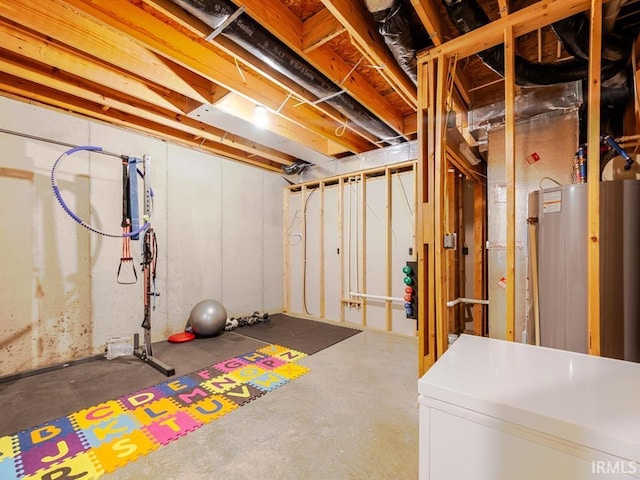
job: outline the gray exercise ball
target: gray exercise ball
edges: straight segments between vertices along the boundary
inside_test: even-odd
[[[227,320],[227,313],[225,308],[222,304],[215,300],[207,299],[196,304],[192,309],[189,316],[189,323],[193,331],[197,335],[206,337],[216,335],[223,331]]]

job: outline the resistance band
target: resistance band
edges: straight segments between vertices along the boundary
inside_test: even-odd
[[[132,207],[131,196],[130,167],[132,163],[128,157],[122,157],[122,220],[121,225],[123,234],[131,233],[131,213]],[[134,264],[131,252],[131,236],[122,236],[122,248],[120,261],[117,273],[117,283],[122,284],[135,284],[137,281],[137,272]],[[122,281],[120,276],[123,264],[131,264],[133,272],[134,281]],[[134,170],[134,179],[137,180],[137,176]],[[136,181],[132,185],[137,186]],[[132,164],[135,166],[135,159]],[[137,201],[136,203],[136,211],[137,209]]]
[[[129,231],[123,232],[119,234],[106,233],[90,225],[77,216],[67,205],[62,196],[56,181],[56,171],[59,164],[67,157],[79,151],[102,152],[102,147],[92,146],[78,146],[64,152],[55,162],[51,171],[51,181],[53,192],[57,200],[65,212],[74,220],[82,226],[93,232],[109,237],[115,238],[128,237],[137,238],[139,234],[145,231],[149,226],[150,216],[143,217],[145,222],[142,226],[135,228],[129,228]],[[136,159],[133,159],[133,171],[142,176],[144,175],[135,167]],[[121,157],[126,160],[130,170],[129,157]],[[150,196],[153,197],[153,192],[150,190]]]

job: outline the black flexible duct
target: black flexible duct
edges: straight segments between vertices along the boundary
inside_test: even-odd
[[[546,85],[574,81],[586,81],[588,73],[589,29],[588,19],[582,13],[568,18],[553,25],[554,30],[570,53],[576,57],[572,60],[553,63],[539,63],[531,62],[520,56],[515,56],[515,69],[516,83],[521,86]],[[620,112],[623,111],[629,95],[629,78],[626,66],[631,50],[630,40],[614,34],[605,34],[603,38],[603,56],[601,66],[601,127],[602,133],[616,137],[622,134]],[[465,34],[490,22],[488,16],[475,0],[442,0],[450,17],[460,32]],[[478,54],[485,64],[501,75],[504,75],[504,51],[501,45],[483,51]],[[584,143],[586,136],[586,107],[581,114],[580,143]]]
[[[239,45],[253,55],[267,63],[280,73],[297,83],[320,99],[327,98],[326,103],[332,106],[355,124],[376,136],[385,143],[394,145],[404,142],[395,131],[381,121],[329,79],[303,60],[284,44],[275,38],[265,29],[244,13],[224,28],[221,34]],[[221,26],[238,8],[225,0],[171,0],[208,25],[214,30]]]
[[[413,82],[417,85],[417,66],[415,41],[413,37],[414,30],[411,25],[409,20],[410,16],[404,3],[400,0],[389,0],[387,7],[376,11],[374,6],[367,2],[367,7],[378,27],[378,31],[382,36],[387,46],[400,66]]]
[[[289,165],[282,165],[282,169],[285,174],[290,175],[296,174],[301,172],[308,167],[312,165],[306,161],[300,160],[296,160],[293,164]]]

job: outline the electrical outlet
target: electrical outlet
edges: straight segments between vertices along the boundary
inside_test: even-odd
[[[455,233],[444,234],[444,248],[447,249],[456,249],[457,247],[457,234]]]

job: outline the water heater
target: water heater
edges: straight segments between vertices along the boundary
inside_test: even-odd
[[[588,352],[587,321],[587,253],[588,239],[587,216],[587,184],[575,184],[531,192],[528,199],[529,219],[537,218],[536,241],[540,343],[544,346],[584,353]],[[617,180],[600,183],[600,298],[601,356],[640,362],[640,180]]]

